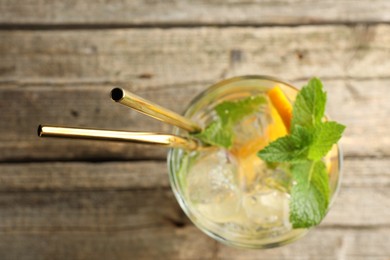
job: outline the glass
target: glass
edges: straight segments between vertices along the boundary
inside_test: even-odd
[[[168,163],[170,182],[176,198],[185,213],[197,227],[211,237],[225,244],[237,247],[248,248],[267,248],[280,246],[294,241],[307,233],[308,229],[293,229],[288,221],[288,193],[283,191],[283,179],[286,173],[277,168],[268,175],[261,173],[261,183],[253,173],[250,181],[247,180],[248,176],[243,178],[239,173],[243,169],[264,169],[264,164],[260,159],[248,160],[232,159],[230,154],[223,149],[214,149],[191,152],[180,149],[170,149],[168,156]],[[265,76],[243,76],[222,81],[208,88],[193,100],[183,115],[205,128],[213,119],[215,106],[224,101],[230,101],[237,100],[251,96],[264,95],[267,90],[276,86],[281,88],[291,102],[295,99],[297,89],[289,84],[276,78]],[[342,153],[336,144],[324,159],[328,170],[331,194],[331,204],[333,203],[339,188],[341,173]],[[269,120],[271,116],[264,111],[257,116],[263,120]],[[175,134],[186,136],[186,131],[175,128]],[[249,127],[244,127],[243,140],[252,133],[246,133]],[[208,201],[196,204],[196,199]],[[206,172],[212,170],[212,175]],[[211,185],[218,185],[217,189]],[[245,182],[249,185],[240,185]]]

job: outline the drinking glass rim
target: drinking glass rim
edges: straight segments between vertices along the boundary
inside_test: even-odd
[[[242,76],[237,76],[221,80],[216,83],[211,85],[201,92],[194,97],[186,108],[185,111],[186,112],[196,103],[204,96],[206,96],[210,91],[210,93],[223,86],[231,83],[243,80],[257,79],[258,80],[268,80],[273,81],[277,83],[280,83],[294,90],[298,91],[300,90],[290,83],[279,78],[273,76],[263,75],[244,75]]]

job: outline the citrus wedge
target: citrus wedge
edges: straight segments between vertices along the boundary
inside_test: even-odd
[[[268,91],[267,94],[274,108],[275,108],[283,122],[288,133],[290,130],[292,115],[292,106],[290,102],[287,98],[286,96],[280,88],[280,87],[276,86]]]
[[[267,143],[272,142],[276,140],[281,137],[286,136],[288,133],[287,129],[280,115],[276,109],[272,106],[270,106],[270,110],[272,119],[272,123],[269,124],[266,130],[266,134],[268,138]]]

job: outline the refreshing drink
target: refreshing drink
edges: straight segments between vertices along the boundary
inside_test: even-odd
[[[224,243],[234,246],[252,248],[264,248],[282,245],[293,241],[306,233],[307,228],[292,222],[291,196],[296,185],[290,162],[273,163],[262,159],[258,152],[274,141],[289,134],[288,116],[279,105],[272,102],[270,91],[276,87],[281,90],[288,103],[293,104],[297,93],[297,89],[275,78],[259,76],[248,76],[229,79],[212,86],[196,98],[185,112],[185,116],[196,122],[204,128],[206,132],[192,136],[212,144],[204,148],[194,151],[179,149],[170,149],[168,161],[171,184],[176,197],[182,208],[196,226],[212,237]],[[336,144],[320,161],[326,168],[330,205],[334,198],[339,186],[341,155]],[[176,134],[187,135],[184,131],[176,129]],[[318,164],[313,163],[311,168]]]

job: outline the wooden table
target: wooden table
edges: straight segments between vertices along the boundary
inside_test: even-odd
[[[0,251],[1,259],[303,259],[390,259],[390,2],[385,0],[362,1],[266,0],[195,1],[181,0],[164,1],[120,0],[105,1],[85,0],[60,1],[40,0],[20,1],[0,0]],[[138,145],[84,141],[40,139],[36,135],[36,126],[41,123],[120,129],[170,132],[171,128],[110,101],[108,95],[112,86],[121,86],[180,113],[192,97],[220,79],[242,74],[265,74],[278,76],[300,86],[314,75],[323,79],[329,96],[329,115],[348,126],[342,142],[345,158],[343,183],[339,197],[323,223],[301,240],[285,247],[262,251],[239,250],[219,244],[196,229],[183,214],[174,198],[168,182],[164,149]]]

